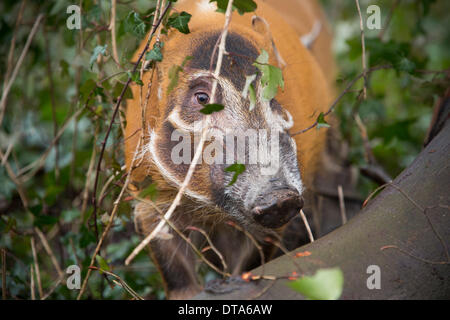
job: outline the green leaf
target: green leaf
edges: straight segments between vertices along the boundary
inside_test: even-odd
[[[113,89],[113,96],[117,99],[120,95],[124,87],[124,84],[117,82]],[[123,100],[124,99],[133,99],[133,96],[132,91],[129,86],[128,86],[124,94]]]
[[[167,91],[167,95],[175,88],[178,82],[179,78],[179,72],[182,71],[187,62],[193,58],[192,56],[186,56],[183,61],[181,65],[182,66],[174,65],[170,67],[168,74],[170,82]]]
[[[167,26],[175,28],[181,32],[185,34],[191,33],[190,32],[188,25],[188,21],[189,22],[191,18],[191,15],[184,11],[180,13],[173,13],[169,18],[167,22]]]
[[[36,215],[35,217],[34,224],[35,226],[40,227],[47,225],[53,225],[57,223],[58,221],[59,220],[55,217],[46,215]]]
[[[324,117],[324,113],[322,112],[321,112],[318,117],[317,120],[317,129],[330,127],[330,125],[325,121]]]
[[[332,268],[328,269],[319,269],[314,276],[305,276],[289,283],[288,284],[291,288],[305,296],[306,298],[314,300],[337,300],[341,296],[343,288],[344,279],[342,271],[338,268]]]
[[[261,73],[261,83],[264,88],[263,93],[263,98],[268,101],[269,101],[275,97],[277,93],[279,87],[284,90],[284,82],[281,69],[277,67],[268,64],[269,56],[267,52],[263,48],[261,53],[258,57],[253,65],[259,69]]]
[[[96,256],[97,263],[98,263],[100,268],[106,271],[110,271],[111,270],[107,262],[104,258],[99,255]]]
[[[140,39],[144,37],[146,33],[147,29],[147,27],[145,23],[140,17],[138,13],[134,11],[129,12],[129,13],[124,21],[124,31],[131,34]]]
[[[161,54],[161,49],[165,43],[161,42],[158,44],[157,42],[153,47],[153,49],[146,53],[146,60],[161,61],[162,61],[163,57],[162,52]]]
[[[97,86],[96,82],[94,80],[90,79],[89,79],[85,81],[80,88],[80,91],[81,99],[85,102],[89,95]]]
[[[95,234],[91,231],[89,230],[83,225],[80,229],[81,237],[79,241],[79,244],[80,248],[85,248],[90,244],[96,242],[96,238]]]
[[[139,197],[143,198],[150,197],[151,200],[154,201],[156,200],[158,194],[157,185],[156,183],[152,183],[142,191],[139,193]]]
[[[207,115],[211,114],[215,112],[218,112],[224,109],[224,106],[220,104],[207,104],[200,110],[198,110],[202,113]]]
[[[134,73],[128,72],[127,73],[129,77],[132,81],[141,86],[143,86],[143,83],[141,79],[140,80],[140,76],[139,71],[135,71]]]
[[[71,209],[70,209],[62,211],[61,216],[62,220],[67,223],[69,223],[73,221],[81,216],[81,212],[77,209],[73,208]]]
[[[238,176],[244,172],[246,167],[245,166],[244,164],[243,164],[236,163],[231,165],[224,170],[227,172],[234,172],[232,179],[228,185],[229,186],[233,185],[237,180]]]
[[[252,0],[234,0],[233,3],[233,9],[236,9],[241,15],[247,12],[252,12],[256,10],[257,6],[257,4]],[[228,0],[210,0],[210,4],[212,2],[217,2],[218,11],[221,12],[225,12],[228,5]]]
[[[250,104],[249,109],[251,112],[254,108],[256,104],[256,94],[255,90],[252,83],[251,85],[250,83],[249,90],[249,96]]]
[[[92,68],[99,54],[105,55],[106,50],[107,46],[107,44],[103,45],[105,46],[97,46],[95,47],[93,52],[90,58],[90,68],[92,71]]]
[[[178,82],[179,76],[179,72],[183,70],[183,68],[177,65],[173,65],[169,70],[168,74],[170,82],[167,90],[167,95],[174,89]]]

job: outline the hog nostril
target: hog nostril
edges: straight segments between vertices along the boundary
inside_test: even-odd
[[[285,189],[281,192],[266,196],[265,198],[276,197],[275,201],[268,202],[264,205],[255,206],[252,212],[253,216],[256,221],[266,227],[273,228],[277,228],[282,226],[288,222],[291,218],[297,214],[303,206],[304,202],[302,197],[297,193]]]

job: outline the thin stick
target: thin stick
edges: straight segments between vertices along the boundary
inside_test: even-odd
[[[111,0],[111,17],[110,26],[109,28],[111,32],[111,34],[113,57],[116,63],[116,64],[120,65],[119,61],[118,50],[117,52],[116,32],[116,27],[115,29],[116,21],[116,0]]]
[[[92,201],[93,207],[92,220],[93,218],[96,233],[96,235],[98,231],[97,222],[97,197],[96,195],[99,178],[103,156],[105,151],[107,142],[113,126],[122,101],[126,91],[132,80],[129,76],[126,83],[124,86],[115,106],[112,117],[105,135],[102,145],[97,164],[96,172],[93,190],[93,194]],[[135,73],[142,59],[151,42],[147,41],[146,45],[140,55],[131,73],[131,75]],[[172,5],[172,2],[169,2],[160,17],[157,23],[157,27],[161,24],[162,20]],[[151,34],[148,38],[151,39]]]
[[[119,281],[114,283],[118,284],[124,289],[132,296],[136,299],[139,300],[144,300],[144,298],[142,297],[131,288],[121,277],[109,271],[93,266],[89,267],[89,269],[96,270],[100,271],[100,272],[113,277]]]
[[[311,243],[314,242],[314,238],[311,231],[309,224],[305,215],[302,209],[301,209],[299,213],[305,225],[309,238]]]
[[[132,171],[133,165],[137,157],[140,146],[140,141],[136,147],[134,155],[124,184],[122,188],[120,193],[117,198],[114,202],[114,206],[109,219],[108,223],[105,228],[101,237],[97,244],[96,248],[90,262],[90,266],[94,265],[96,257],[100,250],[104,240],[110,229],[113,224],[115,216],[117,212],[119,204],[126,189],[129,183]],[[86,289],[87,284],[92,271],[91,269],[88,269],[87,274],[83,282],[82,287],[76,300],[80,300],[83,294]]]
[[[36,300],[35,290],[34,275],[34,271],[33,264],[31,264],[30,267],[30,286],[31,296],[31,300]]]
[[[228,221],[227,224],[242,232],[250,239],[257,249],[259,253],[260,257],[261,264],[262,270],[261,274],[264,275],[265,271],[265,258],[262,246],[261,246],[255,238],[246,230],[235,223],[231,221]]]
[[[59,277],[64,277],[64,274],[57,259],[52,250],[45,236],[42,232],[37,226],[35,229],[36,234],[39,236],[45,250],[50,257],[53,264],[57,272]]]
[[[195,170],[196,165],[201,155],[208,130],[210,116],[206,116],[206,119],[203,120],[203,128],[201,138],[195,152],[194,157],[189,167],[187,174],[174,200],[164,216],[164,217],[155,228],[133,251],[127,258],[124,265],[128,265],[140,251],[144,249],[149,243],[163,227],[165,225],[166,221],[170,219],[177,206],[178,206]],[[231,18],[233,0],[229,0],[225,15],[225,23],[221,35],[221,40],[219,46],[219,50],[215,72],[213,73],[214,79],[212,84],[211,97],[211,103],[214,103],[217,86],[217,80],[220,73],[223,57],[225,50],[225,43]]]
[[[201,233],[206,239],[208,243],[210,248],[214,251],[221,261],[222,264],[224,269],[224,272],[228,272],[228,267],[223,256],[219,250],[215,247],[207,233],[203,230],[197,227],[192,226],[188,226],[187,229],[197,231]]]
[[[361,73],[351,81],[350,81],[346,87],[341,93],[335,100],[332,104],[328,110],[324,115],[325,116],[329,115],[334,109],[339,102],[345,94],[347,94],[356,82],[363,77],[364,77],[364,73]],[[392,67],[389,65],[382,65],[374,67],[373,67],[366,70],[366,74],[368,74],[375,71],[385,69],[389,69]],[[291,137],[308,131],[318,125],[317,119],[312,125],[306,128],[291,134]]]
[[[205,257],[201,251],[193,244],[191,240],[182,233],[170,220],[166,220],[165,222],[184,240],[205,263],[215,271],[225,277],[230,277],[231,275],[230,273],[223,271],[219,269]],[[135,196],[136,199],[152,206],[160,215],[163,220],[164,218],[164,214],[159,207],[155,205],[152,201],[144,198],[136,197]]]
[[[2,299],[5,300],[6,300],[7,294],[6,289],[7,291],[6,280],[6,251],[3,247],[1,250],[2,268]]]
[[[364,31],[364,24],[360,8],[359,1],[360,0],[355,0],[359,16],[361,34],[362,54],[362,64],[364,81],[363,94],[363,98],[367,100],[367,83],[366,62],[365,42]]]
[[[46,294],[43,296],[41,300],[46,300],[56,289],[60,284],[64,278],[64,274],[63,276],[58,277],[57,281],[56,281]]]
[[[40,274],[40,270],[37,257],[35,246],[35,241],[33,237],[31,237],[31,245],[33,258],[34,262],[36,277],[38,286],[38,290],[40,298],[44,297],[43,296],[43,292]]]
[[[43,14],[39,14],[28,36],[26,43],[18,60],[15,67],[11,77],[8,83],[3,90],[2,97],[0,101],[0,125],[2,124],[3,116],[5,111],[6,105],[6,100],[13,83],[14,83],[15,79],[27,53],[30,46],[32,40],[44,15]]]
[[[447,265],[450,264],[450,261],[433,261],[421,258],[412,254],[405,250],[395,245],[387,245],[380,248],[380,251],[383,251],[387,249],[396,249],[405,254],[417,260],[424,262],[424,263],[433,264]]]
[[[396,8],[399,4],[401,0],[396,0],[392,6],[383,26],[378,35],[379,40],[383,40],[383,37],[390,23],[394,12]]]
[[[11,70],[13,62],[15,47],[17,34],[18,33],[18,29],[22,21],[24,9],[25,8],[26,0],[22,0],[17,17],[15,23],[14,31],[11,40],[10,48],[8,53],[7,66],[6,74],[4,76],[4,80],[3,89],[4,89],[8,82],[11,72]]]
[[[337,189],[338,191],[339,202],[340,210],[341,215],[342,225],[346,224],[347,221],[346,212],[345,206],[343,189],[341,185],[338,185]]]

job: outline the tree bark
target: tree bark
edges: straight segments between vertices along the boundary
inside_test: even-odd
[[[397,177],[391,185],[386,186],[382,192],[368,203],[357,216],[341,227],[312,243],[294,250],[289,256],[284,255],[264,265],[265,275],[286,276],[295,271],[300,274],[299,268],[307,275],[313,274],[319,268],[340,267],[344,274],[344,287],[341,299],[450,299],[450,263],[448,250],[450,239],[450,151],[450,123],[445,119],[440,131],[419,155],[412,164]],[[195,299],[302,299],[305,298],[285,285],[288,280],[260,280],[248,283],[244,282],[229,281],[221,285],[223,294],[212,293],[205,290]],[[381,288],[369,290],[367,285],[368,279],[371,275],[367,273],[367,268],[372,265],[379,266],[381,273]],[[295,252],[310,251],[311,255],[306,257],[294,258]],[[260,267],[250,272],[260,274],[263,268]]]

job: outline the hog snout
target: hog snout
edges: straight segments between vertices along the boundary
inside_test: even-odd
[[[254,220],[263,226],[269,228],[278,228],[284,225],[300,211],[304,204],[304,200],[297,192],[290,189],[281,189],[269,193],[262,196],[258,197],[257,205],[251,210]]]

